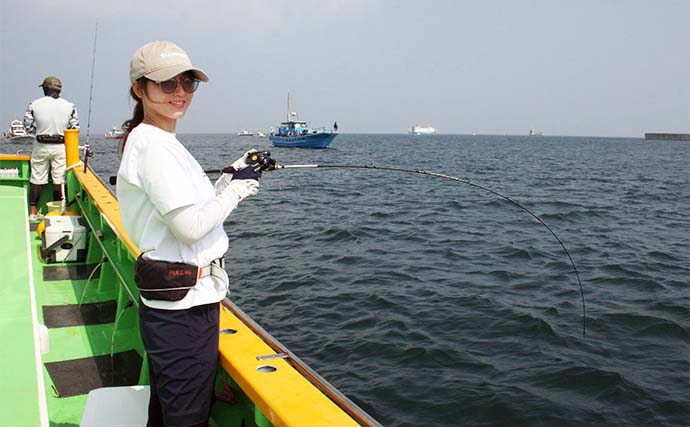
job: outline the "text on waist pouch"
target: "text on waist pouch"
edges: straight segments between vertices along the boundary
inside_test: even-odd
[[[168,269],[167,274],[169,276],[175,277],[186,276],[191,276],[195,274],[192,271],[183,269]]]

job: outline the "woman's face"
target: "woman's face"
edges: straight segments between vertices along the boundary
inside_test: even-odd
[[[186,72],[178,75],[166,82],[157,83],[149,80],[137,81],[133,83],[134,92],[143,100],[144,116],[144,123],[153,125],[170,132],[174,132],[176,127],[176,120],[182,117],[191,103],[193,96],[193,89],[190,93],[182,87],[185,86],[189,90],[193,84],[195,90],[198,82],[194,83],[190,82],[195,80],[192,73]],[[172,80],[175,80],[175,88],[169,93],[173,85]],[[141,83],[145,83],[145,89],[142,90]]]

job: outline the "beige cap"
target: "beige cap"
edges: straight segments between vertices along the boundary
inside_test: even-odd
[[[188,56],[183,49],[171,42],[165,41],[154,41],[139,48],[133,55],[130,66],[130,80],[135,81],[142,77],[146,77],[150,80],[158,82],[168,80],[185,71],[192,71],[197,79],[204,82],[208,82],[208,75],[202,70],[193,66]]]
[[[56,77],[52,76],[49,76],[44,79],[42,83],[39,87],[61,89],[62,87],[61,81]]]

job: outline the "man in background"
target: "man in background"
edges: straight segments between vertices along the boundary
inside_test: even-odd
[[[48,184],[48,173],[50,172],[53,183],[53,194],[54,200],[62,200],[63,196],[62,192],[65,176],[66,155],[64,145],[64,129],[79,129],[79,121],[75,105],[60,97],[62,86],[61,81],[56,77],[50,76],[45,78],[41,86],[45,96],[32,101],[28,106],[24,116],[24,125],[30,133],[36,133],[36,141],[33,145],[31,160],[30,191],[29,197],[30,205],[30,220],[34,221],[39,220],[41,216],[38,211],[38,203],[43,185]]]

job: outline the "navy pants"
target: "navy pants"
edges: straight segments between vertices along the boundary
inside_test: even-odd
[[[150,308],[140,302],[139,309],[140,332],[148,358],[151,396],[149,403],[149,419],[146,427],[196,427],[207,426],[214,397],[213,389],[218,359],[219,309],[219,303],[203,305],[184,310],[163,310]]]

